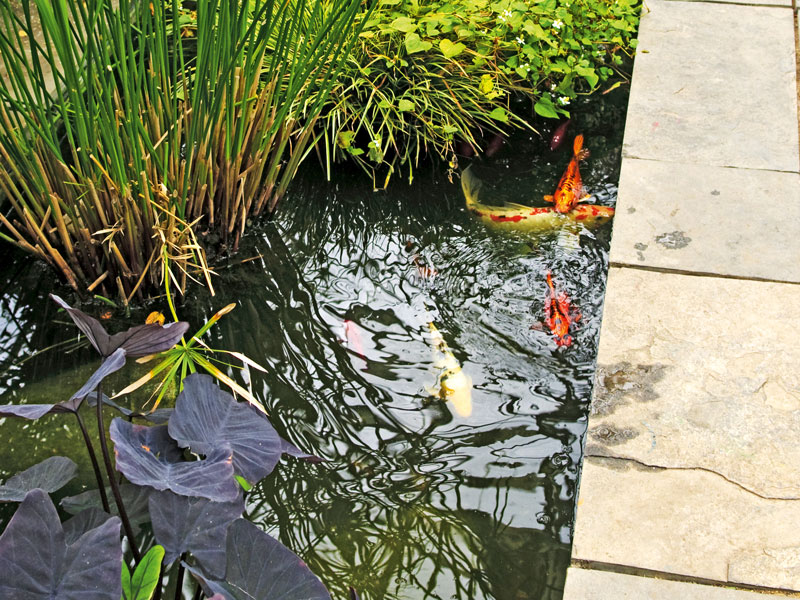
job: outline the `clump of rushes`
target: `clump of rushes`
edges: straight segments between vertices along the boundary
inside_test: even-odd
[[[234,250],[250,217],[273,210],[314,142],[314,126],[340,65],[353,44],[352,26],[360,4],[358,0],[331,0],[323,4],[312,0],[196,0],[192,35],[172,20],[182,12],[178,2],[20,0],[15,13],[11,0],[0,0],[0,56],[7,75],[0,83],[0,193],[6,200],[0,219],[0,236],[52,265],[77,292],[118,296],[124,303],[159,291],[168,263],[174,271],[167,276],[183,292],[188,278],[199,278],[211,285],[208,265],[198,235],[205,232]]]
[[[421,157],[428,154],[450,161],[459,140],[477,149],[496,132],[530,126],[508,108],[514,95],[529,100],[536,114],[546,118],[569,116],[569,103],[578,96],[625,82],[624,56],[633,54],[641,0],[383,0],[372,14],[362,16],[363,29],[329,98],[319,125],[324,129],[326,164],[352,157],[373,174],[382,167],[386,174],[384,185],[395,170],[405,171],[410,181]]]

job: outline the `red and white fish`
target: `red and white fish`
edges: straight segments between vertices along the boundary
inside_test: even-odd
[[[551,138],[550,145],[550,151],[555,151],[559,149],[562,144],[566,135],[566,132],[571,122],[571,119],[567,119],[567,120],[561,123],[554,131]]]
[[[560,347],[567,347],[572,344],[573,339],[569,332],[571,325],[580,320],[581,314],[572,303],[568,295],[562,291],[557,292],[552,279],[552,273],[548,271],[546,277],[548,286],[548,290],[544,308],[545,312],[545,322],[548,326],[555,337],[556,345]]]
[[[356,353],[361,359],[366,360],[364,350],[362,339],[358,326],[352,321],[348,319],[344,319],[344,331],[347,347]]]
[[[559,181],[555,192],[553,196],[548,195],[544,197],[545,201],[553,203],[556,211],[563,214],[571,211],[577,203],[588,198],[585,194],[579,169],[579,162],[589,156],[589,150],[583,147],[583,135],[577,135],[574,141],[573,150],[573,155],[564,173]]]
[[[526,232],[534,233],[551,231],[560,227],[581,224],[588,228],[597,227],[609,221],[614,216],[614,208],[610,207],[590,204],[579,204],[566,213],[560,213],[553,207],[536,207],[507,202],[505,206],[495,206],[481,203],[478,199],[483,183],[472,172],[470,167],[461,174],[461,183],[466,202],[466,209],[477,217],[488,227],[499,230]]]

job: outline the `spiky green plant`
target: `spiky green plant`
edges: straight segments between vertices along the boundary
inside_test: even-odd
[[[197,0],[196,23],[190,37],[170,17],[180,13],[179,1],[20,0],[16,13],[11,0],[0,0],[0,56],[7,76],[0,82],[0,191],[11,207],[0,214],[0,236],[51,264],[75,290],[117,295],[125,302],[159,290],[167,261],[177,269],[170,277],[182,291],[188,277],[200,276],[211,283],[198,231],[211,232],[223,244],[235,249],[250,217],[274,209],[313,143],[314,123],[352,39],[351,30],[360,0],[330,0],[328,12],[313,0]]]

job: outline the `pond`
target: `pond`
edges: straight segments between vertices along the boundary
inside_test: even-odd
[[[422,169],[411,187],[398,181],[385,192],[372,192],[371,182],[358,172],[340,172],[330,185],[314,172],[299,178],[275,219],[250,235],[240,252],[218,268],[215,297],[198,290],[177,310],[194,328],[230,301],[238,305],[207,334],[209,346],[239,351],[268,368],[266,375],[251,369],[242,379],[267,408],[274,426],[296,445],[325,459],[320,465],[288,460],[248,497],[248,515],[300,555],[339,599],[352,584],[363,599],[560,599],[569,558],[576,488],[596,356],[611,227],[533,235],[498,234],[466,213],[460,185],[442,173]],[[0,276],[0,384],[5,402],[53,402],[72,394],[98,362],[76,339],[76,331],[46,298],[50,273],[22,258],[6,261]],[[554,188],[569,159],[572,135],[582,132],[593,155],[581,165],[584,182],[599,204],[615,204],[627,94],[620,88],[605,97],[580,102],[565,147],[552,154],[545,139],[531,133],[512,138],[498,154],[472,167],[487,186],[483,199],[538,203]],[[0,479],[57,452],[81,461],[82,480],[65,491],[72,494],[93,481],[73,423],[49,417],[35,423],[5,421]],[[558,347],[543,322],[548,270],[581,312],[570,347]],[[472,383],[469,406],[443,400],[437,390],[442,354],[449,352]],[[140,322],[151,309],[167,310],[159,301],[124,316],[116,326]],[[136,366],[108,384],[118,390],[139,374]],[[105,307],[97,303],[83,308],[98,315]]]

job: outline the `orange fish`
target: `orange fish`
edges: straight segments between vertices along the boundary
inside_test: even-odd
[[[583,135],[577,135],[574,141],[574,153],[568,165],[557,186],[554,196],[544,196],[545,201],[554,203],[556,211],[560,213],[567,213],[573,209],[578,202],[589,197],[584,195],[584,191],[581,176],[579,170],[579,162],[589,156],[589,150],[583,148]]]
[[[165,322],[165,317],[162,313],[157,311],[153,311],[147,316],[145,323],[148,324],[157,324],[163,326]]]
[[[560,347],[563,346],[569,347],[572,343],[573,339],[569,334],[569,329],[571,324],[580,320],[581,316],[580,312],[572,305],[570,300],[566,293],[562,291],[557,293],[552,280],[552,274],[548,270],[546,278],[549,288],[545,304],[545,320],[548,326],[555,337],[556,345]]]

